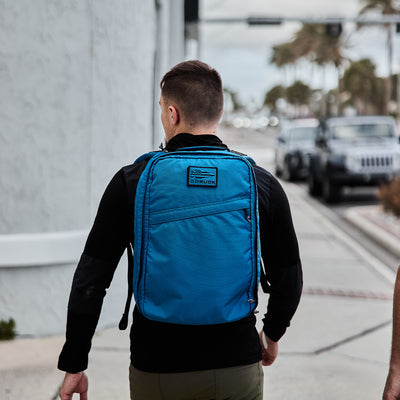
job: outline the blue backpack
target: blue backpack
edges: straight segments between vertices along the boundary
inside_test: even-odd
[[[136,161],[149,160],[138,182],[135,201],[133,291],[138,309],[148,319],[170,323],[189,325],[205,325],[232,322],[250,315],[257,306],[257,294],[260,277],[260,256],[257,190],[251,159],[225,149],[210,147],[192,147],[172,152],[156,152],[145,154]]]

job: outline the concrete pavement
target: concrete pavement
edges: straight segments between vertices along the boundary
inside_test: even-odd
[[[301,303],[289,329],[280,342],[280,354],[274,365],[265,369],[265,399],[289,400],[380,399],[388,367],[391,333],[392,294],[394,278],[393,270],[383,264],[320,213],[318,204],[296,185],[283,183],[292,208],[294,222],[299,241],[304,271],[304,292]],[[54,399],[64,374],[56,370],[57,358],[63,342],[63,336],[49,338],[19,339],[9,342],[0,342],[0,400],[35,399],[46,400]],[[129,342],[128,331],[120,332],[116,327],[96,333],[93,343],[88,373],[90,381],[89,400],[120,400],[129,398],[128,377],[129,353]],[[231,147],[253,156],[258,163],[271,168],[271,150],[265,148],[264,137],[256,132],[250,140],[247,134],[232,135],[222,131]],[[260,293],[260,313],[259,328],[267,299],[266,295]],[[359,212],[352,219],[366,218]]]
[[[375,259],[343,232],[336,228],[329,220],[322,218],[310,200],[296,187],[284,184],[285,189],[291,203],[294,221],[301,251],[304,274],[304,292],[301,303],[289,329],[280,344],[281,355],[271,368],[265,369],[267,399],[320,400],[361,398],[366,399],[380,399],[387,370],[390,350],[393,273]]]
[[[325,217],[329,210],[320,211],[322,204],[308,196],[305,190],[294,184],[282,182],[290,203],[295,227],[298,237],[304,272],[304,289],[301,303],[289,329],[280,342],[280,354],[274,365],[265,369],[265,399],[310,400],[322,399],[327,400],[362,398],[369,400],[381,398],[388,368],[391,337],[392,298],[395,266],[384,266],[378,259]],[[398,240],[393,229],[388,233],[387,225],[393,225],[393,220],[385,218],[377,211],[375,220],[369,218],[368,230],[365,223],[367,217],[359,207],[349,218],[352,223],[369,235],[382,238],[380,242],[390,248]],[[270,147],[263,146],[263,138],[258,133],[254,139],[256,146],[244,135],[235,135],[235,142],[230,146],[253,156],[260,165],[272,171],[273,153]],[[260,303],[265,304],[266,296],[261,294]],[[229,142],[230,132],[226,132],[226,141]],[[391,240],[386,242],[385,237],[390,234]]]

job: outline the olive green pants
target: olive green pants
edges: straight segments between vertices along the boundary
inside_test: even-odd
[[[229,368],[181,373],[153,373],[143,372],[135,368],[131,364],[129,373],[130,379],[131,400],[263,400],[263,384],[264,378],[261,362],[249,365]]]

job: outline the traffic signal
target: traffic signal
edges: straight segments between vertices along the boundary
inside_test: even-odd
[[[327,36],[331,37],[338,38],[342,32],[342,24],[340,23],[328,23],[326,24],[325,25],[325,32]]]
[[[280,17],[247,17],[247,22],[249,26],[258,25],[278,25],[282,24],[284,18]]]

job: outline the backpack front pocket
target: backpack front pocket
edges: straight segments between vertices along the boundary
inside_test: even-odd
[[[249,314],[254,306],[254,294],[251,289],[256,278],[255,248],[251,240],[253,227],[249,219],[250,212],[248,199],[241,199],[233,202],[217,204],[208,204],[195,207],[163,212],[150,215],[149,220],[151,234],[147,239],[146,258],[143,262],[143,271],[142,288],[144,301],[142,306],[147,314],[156,313],[164,316],[167,321],[178,323],[195,324],[201,321],[211,324],[237,320]],[[170,253],[171,246],[175,248],[175,255]]]

